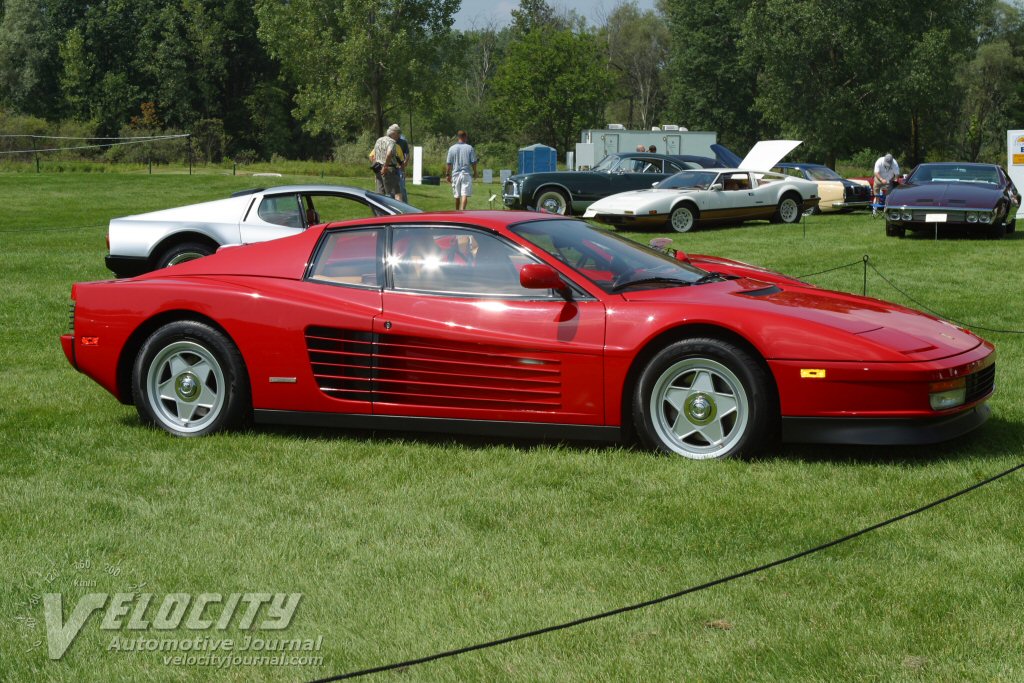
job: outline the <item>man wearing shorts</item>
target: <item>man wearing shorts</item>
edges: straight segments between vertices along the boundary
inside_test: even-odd
[[[467,133],[460,129],[457,133],[458,142],[450,147],[447,154],[446,177],[452,186],[456,210],[466,210],[468,199],[472,192],[472,181],[476,174],[477,158],[474,148],[467,143]]]

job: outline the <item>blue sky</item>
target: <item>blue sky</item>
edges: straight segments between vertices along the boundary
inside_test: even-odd
[[[511,10],[519,7],[519,0],[462,0],[461,8],[455,16],[454,28],[464,30],[475,28],[482,28],[492,23],[498,27],[507,26],[511,21]],[[557,10],[572,9],[586,17],[589,24],[599,25],[604,23],[604,18],[621,0],[548,0],[549,4]],[[655,5],[655,0],[636,0],[640,10],[653,9]]]

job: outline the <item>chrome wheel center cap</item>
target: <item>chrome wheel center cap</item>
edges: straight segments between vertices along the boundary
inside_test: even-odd
[[[686,416],[691,423],[699,425],[704,425],[710,423],[715,417],[717,413],[717,409],[716,405],[711,397],[703,393],[698,393],[687,398],[684,409],[685,409]]]
[[[200,385],[198,379],[193,373],[186,372],[176,378],[175,383],[175,391],[179,398],[185,401],[192,401],[199,395]]]

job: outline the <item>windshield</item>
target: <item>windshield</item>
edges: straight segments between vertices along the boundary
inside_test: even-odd
[[[611,172],[616,169],[620,161],[620,157],[616,155],[608,155],[601,160],[598,164],[594,166],[591,170],[597,172]]]
[[[386,206],[399,214],[407,214],[422,213],[422,210],[390,197],[368,191],[367,196],[382,205]]]
[[[831,169],[823,166],[821,167],[805,167],[805,171],[809,179],[817,181],[834,181],[843,180],[843,177]]]
[[[631,286],[646,288],[693,285],[708,273],[682,261],[604,230],[596,229],[582,221],[566,219],[534,221],[513,226],[512,231],[571,267],[608,293],[619,292]]]
[[[995,166],[984,164],[935,163],[933,164],[922,164],[910,175],[909,182],[962,182],[981,183],[997,185],[1001,182]]]
[[[706,190],[713,184],[718,176],[718,172],[698,171],[689,170],[678,173],[659,183],[658,189],[697,189]]]

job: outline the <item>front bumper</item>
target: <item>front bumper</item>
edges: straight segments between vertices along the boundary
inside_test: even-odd
[[[865,200],[863,201],[848,201],[834,202],[832,205],[833,208],[844,209],[869,208],[873,203],[869,200]]]
[[[786,417],[782,417],[782,438],[783,442],[859,445],[925,445],[941,442],[961,436],[979,427],[989,418],[992,409],[983,403],[957,414],[927,419],[911,419]]]

